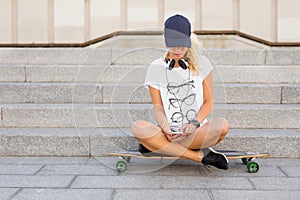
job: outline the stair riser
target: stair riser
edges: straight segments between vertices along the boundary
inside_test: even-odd
[[[108,153],[120,150],[138,149],[138,142],[133,136],[129,128],[121,129],[73,129],[66,128],[58,129],[45,128],[45,129],[36,128],[16,129],[12,128],[10,129],[0,129],[0,155],[3,156],[104,156]],[[298,130],[255,129],[246,130],[242,129],[231,129],[224,141],[215,147],[217,149],[235,149],[247,151],[265,152],[266,151],[270,153],[271,157],[289,157],[294,158],[300,156],[298,149],[300,140],[299,134]]]
[[[300,85],[270,85],[264,84],[260,85],[254,84],[220,84],[216,83],[214,87],[214,93],[215,103],[220,103],[239,104],[243,103],[248,104],[279,104],[300,103]],[[103,84],[103,102],[108,103],[151,103],[151,99],[149,96],[148,90],[144,88],[143,84],[127,84],[118,83],[114,84]]]
[[[152,121],[154,121],[153,112],[151,106],[139,105],[124,105],[120,106],[116,105],[112,105],[100,106],[96,105],[82,106],[78,105],[70,106],[42,106],[38,107],[30,106],[14,106],[3,106],[1,111],[2,119],[2,126],[7,127],[130,127],[132,122],[141,119]],[[300,118],[300,106],[261,106],[257,105],[247,106],[242,105],[236,106],[226,106],[226,107],[216,104],[212,117],[224,117],[229,121],[232,128],[300,128],[299,120]]]
[[[107,49],[91,48],[0,48],[0,58],[1,64],[21,64],[25,65],[36,64],[43,64],[47,65],[52,64],[76,64],[74,65],[83,64],[106,64],[110,63],[112,59],[111,55],[111,51]]]
[[[165,48],[133,48],[129,49],[119,48],[89,48],[24,48],[20,49],[16,48],[0,48],[0,59],[2,64],[80,64],[106,64],[110,63],[123,64],[142,64],[149,63],[155,58],[163,56],[165,52]],[[211,59],[213,63],[218,64],[255,65],[295,65],[300,64],[300,48],[262,49],[251,49],[202,49],[201,53]]]
[[[148,65],[29,65],[25,66],[3,65],[0,68],[1,73],[0,76],[0,82],[67,82],[76,83],[80,82],[97,83],[126,83],[130,82],[139,83],[143,83],[147,71]],[[288,83],[292,84],[296,83],[300,83],[299,76],[300,78],[300,66],[223,66],[215,66],[215,70],[213,72],[215,83],[258,83],[273,84]]]
[[[257,152],[269,152],[272,157],[292,157],[290,158],[300,157],[298,149],[299,143],[300,141],[299,132],[291,130],[288,130],[283,133],[277,130],[271,129],[268,130],[264,129],[257,130],[259,129],[248,130],[240,129],[232,129],[226,137],[221,143],[214,147],[215,149],[232,150],[237,149],[242,151]],[[121,151],[125,149],[138,149],[138,142],[135,138],[131,136],[130,130],[123,129],[122,135],[111,134],[108,136],[104,135],[102,131],[95,131],[91,136],[91,155],[96,156],[101,156],[106,155],[110,152]],[[251,134],[254,132],[256,134]]]
[[[103,98],[102,97],[102,90],[101,85],[91,84],[37,84],[13,84],[0,84],[0,94],[1,92],[0,101],[2,103],[30,103],[34,104],[49,103],[101,103]]]
[[[46,103],[107,103],[146,103],[150,104],[151,102],[148,91],[143,85],[142,83],[136,84],[125,84],[121,83],[111,84],[87,84],[79,83],[75,84],[37,83],[0,83],[0,103],[31,103],[35,104]],[[282,103],[286,104],[293,103],[300,103],[300,84],[296,85],[286,85],[246,84],[220,84],[216,83],[214,87],[214,93],[215,103],[231,103],[238,104],[242,103],[249,104],[278,104]]]

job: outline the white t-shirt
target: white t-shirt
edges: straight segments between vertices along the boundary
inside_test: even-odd
[[[185,70],[180,67],[173,68],[172,70],[168,70],[168,64],[164,62],[164,58],[160,58],[152,62],[149,67],[146,76],[144,85],[147,89],[149,85],[154,88],[159,90],[163,104],[165,113],[172,129],[176,131],[180,127],[184,124],[188,123],[190,120],[194,119],[203,104],[203,88],[202,83],[203,81],[213,69],[212,65],[209,60],[205,57],[201,55],[199,61],[199,75],[195,76],[193,74],[189,69]],[[203,123],[207,122],[205,120]]]

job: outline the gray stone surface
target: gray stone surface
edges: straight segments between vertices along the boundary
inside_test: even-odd
[[[39,176],[35,175],[0,175],[0,188],[30,188],[35,187],[40,188],[44,187],[49,188],[64,188],[68,186],[74,178],[74,176],[70,176],[66,175],[62,176],[51,176],[43,175]]]
[[[4,107],[2,113],[3,111],[3,120],[4,126],[11,127],[75,127],[75,122],[74,122],[72,105],[61,105],[63,104],[58,105],[46,104],[48,105],[42,104],[21,104],[17,105],[9,105]]]
[[[241,65],[243,66],[225,65],[217,65],[214,71],[215,82],[228,83],[263,83],[270,84],[275,83],[273,84],[286,83],[299,83],[300,71],[299,66],[261,66],[255,65],[251,66]]]
[[[164,55],[166,49],[152,48],[92,48],[0,48],[0,97],[0,127],[6,127],[0,131],[1,151],[2,155],[66,155],[70,156],[83,155],[103,155],[108,151],[116,149],[136,148],[137,142],[127,130],[123,131],[123,127],[130,127],[132,121],[139,119],[153,120],[153,113],[148,92],[142,86],[147,68],[150,62]],[[232,128],[238,128],[242,130],[236,135],[230,133],[228,139],[219,145],[223,148],[237,148],[267,150],[276,157],[299,156],[299,130],[290,130],[299,128],[299,67],[299,48],[244,48],[236,47],[232,49],[203,49],[202,53],[208,56],[215,67],[214,73],[215,89],[215,102],[223,105],[216,104],[213,116],[226,117],[230,122]],[[100,131],[99,127],[109,127],[120,128],[121,133],[114,134],[115,128],[110,131]],[[82,131],[79,127],[97,128],[94,130]],[[77,128],[68,131],[68,127]],[[36,127],[47,128],[37,130]],[[60,128],[55,130],[49,127]],[[243,143],[239,142],[242,137]],[[9,129],[13,127],[20,129]],[[78,129],[80,133],[76,136]],[[222,103],[231,103],[226,105]]]
[[[67,103],[102,103],[102,96],[101,85],[97,84],[75,83],[70,84],[62,83],[0,83],[0,93],[2,94],[0,97],[0,102],[5,103]]]
[[[0,131],[0,151],[1,155],[21,156],[87,156],[91,155],[96,156],[101,156],[105,155],[109,152],[127,149],[137,149],[138,145],[138,141],[133,136],[129,128],[101,128],[91,129],[79,128],[75,129],[65,128],[2,128]],[[261,152],[268,151],[272,157],[300,157],[299,147],[300,141],[300,135],[298,131],[289,129],[230,129],[229,133],[224,141],[217,146],[218,149],[236,149],[248,151],[259,151]],[[18,158],[15,160],[0,160],[0,163],[7,164],[19,164]],[[34,163],[34,157],[28,160]],[[77,163],[71,159],[70,164]],[[39,165],[44,163],[35,163]],[[43,162],[47,163],[48,159]],[[84,162],[86,158],[81,161]],[[53,160],[49,159],[49,162]]]
[[[23,174],[33,175],[37,173],[43,166],[44,165],[16,165],[4,164],[0,164],[0,174],[3,175],[10,175]]]
[[[288,177],[294,177],[299,178],[300,176],[300,167],[294,166],[292,167],[285,166],[281,167],[281,170],[286,174],[287,174]]]
[[[111,62],[110,50],[106,49],[86,48],[0,48],[0,57],[1,63],[6,64],[107,64]]]
[[[217,149],[237,149],[247,151],[269,152],[271,157],[300,157],[300,153],[298,147],[300,143],[300,136],[298,132],[293,130],[279,129],[231,129],[228,134],[225,140],[216,146]]]
[[[152,114],[152,110],[150,113],[150,105],[146,105],[104,104],[45,104],[37,105],[29,104],[31,105],[23,104],[18,104],[16,105],[8,105],[3,107],[3,122],[5,127],[130,127],[131,123],[141,118],[148,120],[153,119]]]
[[[261,49],[202,49],[201,53],[209,58],[213,64],[228,64],[243,65],[247,64],[254,65],[261,65],[265,64],[265,50]],[[158,58],[163,56],[166,50],[158,48],[150,48],[120,49],[112,49],[112,63],[117,64],[143,64],[147,63],[150,64],[154,60]]]
[[[79,82],[87,82],[96,84],[99,83],[106,67],[111,65],[89,65],[83,64],[65,65],[61,64],[61,65],[56,64],[47,65],[38,64],[34,65],[26,65],[26,81],[29,82],[71,82],[75,84]]]
[[[282,178],[274,177],[251,177],[250,180],[254,185],[255,188],[259,190],[268,190],[266,189],[273,190],[278,190],[282,189],[288,191],[294,191],[299,190],[300,180],[299,178],[294,178],[286,177]]]
[[[0,65],[0,72],[1,70],[0,77],[0,82],[25,82],[25,67],[22,63],[22,65],[6,65],[1,62]]]
[[[208,48],[204,49],[201,49],[201,53],[206,56],[215,64],[220,64],[225,65],[229,64],[240,65],[298,65],[299,63],[300,52],[299,48],[284,48],[262,49],[246,48],[228,49],[230,48],[222,49],[217,49]],[[118,48],[112,48],[112,63],[121,64],[140,64],[149,63],[155,59],[163,56],[165,52],[165,49],[157,48]]]
[[[25,200],[23,199],[38,200],[44,199],[51,200],[73,200],[77,199],[84,200],[97,200],[101,199],[102,200],[111,199],[112,193],[113,195],[113,190],[109,189],[50,189],[44,188],[46,189],[23,189],[21,193],[17,194],[13,199],[14,200]]]
[[[168,199],[183,199],[196,200],[203,199],[207,200],[211,199],[210,196],[211,196],[209,190],[195,189],[191,190],[181,189],[147,189],[139,190],[117,189],[114,198],[114,200],[123,200],[142,199],[155,200],[159,199],[163,200]]]
[[[144,87],[142,83],[112,83],[108,84],[76,83],[0,83],[0,91],[1,93],[0,102],[5,103],[88,103],[130,103],[151,103],[151,99],[148,90]],[[288,85],[284,84],[227,84],[215,83],[214,90],[215,103],[255,103],[271,104],[286,103],[296,103],[300,102],[299,97],[300,92],[298,91],[300,87],[298,84],[292,84]]]
[[[117,173],[115,170],[108,167],[104,165],[98,165],[100,164],[96,165],[48,165],[44,167],[38,173],[38,175],[100,175],[117,175]]]
[[[276,166],[281,169],[282,173],[284,173],[287,177],[286,171],[283,171],[282,168],[287,167],[300,167],[300,160],[298,155],[298,158],[294,157],[291,157],[291,159],[280,158],[274,159],[271,158],[263,159],[260,160],[260,164],[264,166]]]
[[[226,84],[216,83],[214,86],[214,98],[215,103],[230,103],[238,104],[242,103],[249,104],[268,104],[277,104],[281,103],[281,95],[283,86],[279,84]],[[103,102],[108,103],[129,103],[127,104],[136,103],[151,103],[151,98],[147,89],[143,85],[143,83],[112,83],[108,84],[103,84]],[[287,103],[287,101],[284,102]]]
[[[204,49],[201,53],[208,57],[213,64],[220,65],[218,64],[225,65],[231,64],[238,65],[264,65],[265,63],[265,50],[263,49]]]
[[[281,200],[285,199],[290,200],[295,200],[299,199],[300,192],[298,191],[287,191],[289,192],[282,190],[278,191],[270,190],[254,190],[256,191],[250,190],[212,190],[213,199],[216,200],[234,199],[255,200],[268,199],[277,200]]]
[[[277,104],[281,102],[281,85],[277,84],[276,85],[270,84],[215,84],[214,91],[215,104],[216,103],[241,104]]]
[[[127,104],[134,103],[151,103],[151,99],[149,93],[149,91],[144,87],[142,83],[112,83],[110,84],[103,84],[103,102],[106,103],[129,103]]]
[[[2,115],[3,117],[2,112],[2,105],[0,103],[0,117],[1,115],[0,120],[0,127],[3,127],[3,119]]]
[[[266,52],[266,64],[271,65],[275,64],[282,65],[299,65],[300,63],[300,49],[298,48],[277,48],[275,49],[271,49]]]
[[[8,65],[1,66],[1,70],[3,73],[0,77],[0,82],[8,81],[23,82],[25,81],[30,82],[88,82],[92,83],[107,82],[136,82],[143,83],[146,72],[149,65],[148,63],[143,63],[140,65],[132,65],[128,64],[120,65],[101,65],[75,64],[71,65],[57,64],[39,64],[22,66]],[[215,82],[228,83],[300,83],[298,78],[300,74],[299,66],[270,66],[260,65],[262,66],[255,65],[251,66],[247,65],[236,66],[228,64],[230,65],[215,65],[214,76]]]
[[[268,104],[270,105],[254,104],[249,105],[243,104],[229,104],[225,105],[217,104],[214,107],[213,117],[225,117],[229,121],[232,128],[284,128],[288,129],[295,128],[300,128],[299,120],[300,118],[300,105],[276,105]]]
[[[4,156],[0,157],[0,162],[1,164],[14,165],[49,165],[53,164],[60,165],[83,165],[91,161],[90,157],[57,157],[51,156],[45,157],[47,156],[42,157],[32,156],[33,157],[27,156],[25,157],[21,156],[19,157],[15,156],[11,157],[7,156]]]
[[[7,199],[8,199],[20,189],[17,188],[0,188],[0,199],[6,200]]]
[[[121,65],[127,64],[142,65],[148,65],[154,60],[158,58],[163,57],[165,53],[165,49],[157,48],[143,48],[123,49],[115,48],[113,49],[112,50],[112,64]]]
[[[114,83],[118,84],[125,83],[143,83],[145,79],[145,77],[147,70],[147,65],[130,65],[126,64],[128,65],[110,65],[106,67],[104,71],[101,75],[100,82],[107,83]]]
[[[0,162],[5,161],[17,161],[20,171],[14,175],[0,175],[0,195],[1,199],[21,200],[44,199],[145,199],[163,199],[167,200],[176,199],[198,199],[221,200],[238,198],[249,199],[267,199],[294,200],[298,199],[300,193],[299,188],[299,172],[297,169],[300,165],[300,159],[277,159],[265,158],[256,160],[260,165],[260,172],[253,174],[246,172],[245,167],[240,161],[230,161],[230,165],[229,169],[225,171],[217,169],[213,167],[208,171],[200,164],[190,161],[179,160],[168,164],[162,165],[163,162],[140,159],[133,159],[129,165],[130,170],[119,174],[115,170],[114,165],[118,159],[115,157],[97,157],[98,162],[79,163],[70,165],[70,158],[66,157],[55,158],[43,157],[35,157],[35,159],[24,157],[0,157]],[[37,163],[44,163],[43,167],[36,175],[23,175],[21,169],[28,165],[32,166]],[[99,162],[101,159],[112,164],[112,168],[103,162]],[[74,157],[71,162],[75,160],[82,160],[82,158]],[[153,166],[152,171],[146,171],[141,169],[148,169]],[[92,156],[90,160],[96,160]]]
[[[267,164],[269,160],[273,160],[269,158],[259,158],[255,160],[259,165],[260,166],[259,173],[248,173],[246,166],[238,159],[236,160],[232,160],[229,162],[230,174],[231,177],[245,177],[243,178],[252,177],[274,177],[274,174],[276,174],[276,177],[286,177],[286,176],[276,164],[273,164],[273,166],[269,166],[266,164],[261,162],[265,160]],[[200,166],[200,169],[199,169],[201,176],[210,177],[226,177],[229,175],[219,170],[214,168],[209,171],[208,173],[207,169],[206,171],[204,166]]]
[[[116,129],[95,129],[93,133],[91,135],[91,155],[94,156],[101,156],[105,155],[109,152],[117,151],[127,149],[137,149],[138,145],[138,141],[134,138],[129,128],[120,128]]]
[[[238,189],[251,189],[252,187],[250,183],[246,179],[242,178],[230,177],[220,178],[216,177],[213,179],[205,177],[184,176],[154,176],[137,175],[133,176],[103,176],[99,177],[95,176],[79,176],[74,182],[71,188],[132,188],[151,189],[155,188],[172,189],[170,188],[193,189],[204,189],[215,188]],[[182,184],[184,183],[190,183],[188,184]]]
[[[299,149],[298,147],[300,143],[300,137],[299,133],[293,130],[269,129],[231,129],[225,140],[221,143],[215,148],[222,149],[236,149],[248,151],[254,151],[264,152],[266,151],[270,153],[272,157],[299,157],[300,155]],[[127,149],[137,149],[138,143],[136,139],[132,135],[130,129],[95,129],[91,136],[91,155],[96,156],[101,156],[105,155],[109,152]]]
[[[282,103],[283,103],[300,104],[300,84],[293,84],[289,85],[283,86],[282,93]]]
[[[40,105],[26,104],[12,104],[10,105],[4,105],[2,111],[3,123],[5,127],[130,127],[132,122],[137,120],[142,119],[154,122],[152,107],[150,104],[44,104]],[[232,129],[233,128],[300,128],[298,121],[300,113],[300,109],[299,105],[289,105],[287,104],[283,105],[269,104],[265,105],[261,104],[216,104],[214,107],[213,117],[224,117],[230,121]]]
[[[40,156],[86,156],[90,155],[89,139],[89,135],[92,131],[91,130],[79,131],[75,129],[0,129],[0,155],[6,156],[10,155],[21,156],[29,155]]]

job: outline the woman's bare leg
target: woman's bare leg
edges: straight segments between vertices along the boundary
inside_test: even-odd
[[[197,162],[201,161],[203,157],[203,153],[200,151],[193,151],[176,142],[170,142],[162,132],[160,128],[157,126],[149,122],[140,120],[141,121],[137,121],[132,124],[132,132],[137,139],[138,139],[141,144],[151,151],[179,157],[187,158],[193,160]]]
[[[186,138],[175,140],[176,141],[181,144],[187,148],[192,149],[199,149],[211,147],[217,144],[224,139],[227,134],[229,130],[229,124],[227,120],[220,118],[216,119],[213,119],[205,124],[205,125],[199,128],[192,134],[186,137]]]

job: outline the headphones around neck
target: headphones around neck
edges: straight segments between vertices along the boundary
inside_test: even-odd
[[[168,69],[171,70],[174,68],[176,62],[175,59],[171,59],[171,61],[169,58],[165,57],[165,61],[168,65]],[[182,69],[186,70],[188,68],[188,64],[186,60],[184,59],[180,59],[178,62],[178,63]]]

